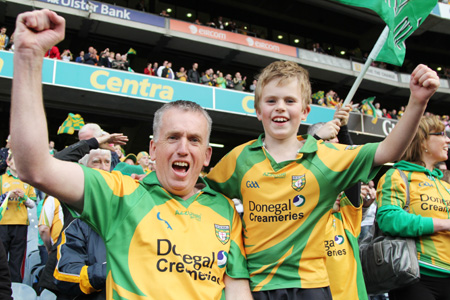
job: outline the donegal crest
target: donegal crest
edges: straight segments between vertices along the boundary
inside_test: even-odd
[[[306,183],[306,179],[305,175],[300,175],[302,176],[292,176],[292,187],[295,191],[300,192],[304,187]]]
[[[219,225],[215,224],[215,234],[218,239],[221,243],[225,245],[228,242],[230,238],[230,226],[228,225]]]

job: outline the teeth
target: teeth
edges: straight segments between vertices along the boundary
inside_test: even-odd
[[[184,162],[176,162],[173,164],[181,167],[188,167],[188,163]]]
[[[285,118],[274,118],[273,120],[276,122],[284,122],[288,120]]]

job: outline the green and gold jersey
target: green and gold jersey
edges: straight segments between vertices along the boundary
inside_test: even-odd
[[[409,171],[401,168],[408,178],[410,195],[410,208],[409,212],[413,218],[404,218],[410,216],[402,210],[406,201],[406,185],[399,172],[395,169],[388,170],[378,183],[377,196],[377,201],[379,209],[379,213],[392,208],[398,208],[395,220],[389,221],[390,234],[394,235],[409,236],[415,236],[419,262],[421,269],[421,273],[426,272],[424,268],[433,272],[444,273],[447,277],[450,273],[450,232],[446,231],[422,234],[417,233],[421,231],[428,231],[426,221],[432,224],[432,218],[446,219],[450,219],[449,205],[450,207],[450,184],[440,180],[432,175],[417,171]],[[422,167],[413,164],[401,161],[403,166]],[[383,224],[379,220],[380,228]],[[378,212],[376,217],[379,218]]]
[[[155,172],[151,172],[141,183],[116,171],[110,173],[83,167],[85,178],[84,208],[81,218],[100,234],[105,243],[107,251],[107,299],[224,299],[224,273],[233,278],[249,278],[242,239],[242,224],[232,201],[212,190],[207,186],[198,193],[187,200],[172,195],[160,186]]]
[[[377,173],[371,168],[378,144],[367,144],[363,146],[351,146],[318,142],[311,136],[299,137],[299,140],[307,139],[297,156],[296,160],[278,163],[263,149],[262,134],[258,140],[248,142],[234,149],[221,160],[207,177],[208,182],[212,188],[223,193],[230,198],[238,198],[243,201],[244,209],[243,223],[244,231],[244,241],[250,275],[252,291],[257,291],[290,288],[313,288],[329,286],[329,282],[324,261],[323,239],[329,212],[336,198],[340,192],[359,181],[368,181]]]
[[[28,214],[27,208],[24,203],[28,198],[33,199],[31,200],[36,201],[35,188],[26,183],[21,181],[18,177],[13,176],[8,170],[6,173],[0,176],[0,195],[4,194],[10,191],[18,189],[22,190],[24,193],[24,198],[21,199],[17,198],[14,199],[10,196],[6,210],[2,218],[0,218],[0,225],[29,225]]]
[[[330,288],[332,296],[334,300],[340,300],[357,299],[364,300],[368,298],[361,266],[359,255],[359,249],[358,238],[361,230],[362,212],[362,205],[359,207],[354,207],[345,194],[341,198],[339,213],[330,211],[325,233],[324,245],[325,249],[326,265],[330,282]]]

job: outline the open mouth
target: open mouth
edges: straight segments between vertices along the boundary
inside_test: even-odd
[[[189,163],[185,162],[183,162],[177,161],[172,164],[172,168],[177,172],[186,173],[189,169]]]
[[[276,117],[272,119],[273,122],[280,123],[287,122],[288,120],[287,118],[283,117]]]

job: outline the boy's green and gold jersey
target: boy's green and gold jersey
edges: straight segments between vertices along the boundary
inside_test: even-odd
[[[389,234],[396,235],[416,237],[416,244],[421,272],[433,276],[443,276],[448,277],[450,273],[450,231],[433,232],[432,218],[446,219],[450,219],[450,185],[434,176],[436,169],[430,175],[413,169],[423,167],[403,161],[395,165],[400,164],[399,169],[401,168],[408,178],[410,195],[410,208],[409,213],[415,216],[410,216],[403,211],[406,200],[406,186],[404,181],[396,169],[390,169],[386,173],[380,180],[378,184],[377,195],[377,201],[379,208],[377,217],[387,211],[396,212],[395,216],[395,221],[389,223]],[[418,232],[426,232],[422,234],[418,234]],[[380,227],[384,225],[380,222]]]
[[[329,286],[329,282],[324,260],[323,240],[329,211],[339,193],[359,181],[369,181],[376,173],[372,168],[373,160],[378,144],[367,144],[363,146],[351,146],[318,142],[311,136],[299,137],[299,140],[307,139],[297,156],[296,160],[277,163],[263,147],[263,134],[257,140],[248,142],[234,149],[218,163],[207,177],[208,182],[212,188],[223,193],[228,197],[242,199],[244,207],[244,241],[251,281],[252,291],[270,290],[288,288],[313,288]]]
[[[326,263],[330,284],[331,293],[334,300],[342,300],[355,299],[364,300],[368,299],[359,256],[359,249],[358,238],[361,230],[362,212],[362,205],[359,207],[354,207],[344,193],[340,201],[340,211],[336,212],[330,211],[326,229],[324,242]]]
[[[235,210],[233,202],[206,186],[198,193],[187,200],[182,199],[172,195],[162,188],[156,177],[156,172],[152,172],[140,182],[116,172],[109,173],[83,167],[85,178],[85,189],[84,208],[81,218],[102,236],[107,250],[107,299],[224,299],[224,272],[233,278],[248,278],[248,274],[242,239],[242,226],[239,216]]]

